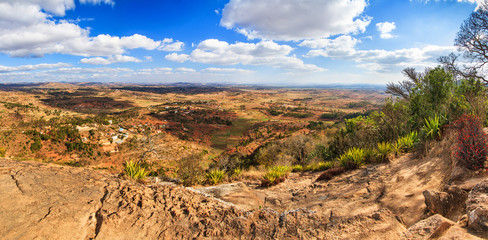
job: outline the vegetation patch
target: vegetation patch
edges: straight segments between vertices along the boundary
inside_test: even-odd
[[[148,173],[144,167],[138,162],[131,160],[130,160],[126,162],[124,166],[124,171],[127,176],[132,179],[139,181],[143,181],[146,177],[148,174]]]
[[[471,115],[465,115],[456,121],[456,125],[458,130],[458,139],[457,148],[455,152],[455,156],[458,161],[464,166],[469,169],[474,170],[482,169],[486,166],[484,165],[488,155],[488,151],[486,139],[486,135],[482,129],[482,125],[478,117]]]
[[[287,175],[291,172],[291,168],[287,166],[273,166],[272,168],[271,166],[263,177],[261,184],[262,187],[267,187],[275,185],[284,181]]]
[[[209,171],[206,175],[207,182],[212,185],[215,185],[223,181],[225,177],[225,172],[222,170],[218,169],[214,169],[214,170]]]

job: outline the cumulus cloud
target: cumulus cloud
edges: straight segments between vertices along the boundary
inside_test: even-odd
[[[356,44],[360,43],[360,40],[347,35],[343,35],[334,39],[326,39],[306,40],[301,42],[298,46],[306,47],[314,49],[309,51],[306,56],[309,57],[321,56],[326,57],[349,56],[355,54],[355,48]]]
[[[393,35],[391,33],[396,27],[395,23],[393,22],[382,22],[376,24],[377,29],[380,33],[380,38],[384,39],[388,39],[393,38]]]
[[[366,0],[302,0],[298,2],[295,0],[275,0],[271,1],[253,0],[231,0],[222,11],[222,17],[220,25],[229,29],[234,29],[251,39],[255,38],[273,40],[296,40],[326,38],[333,35],[357,33],[364,32],[370,22],[371,18],[367,16],[362,16],[364,9],[368,4]]]
[[[189,55],[185,54],[182,54],[172,53],[165,56],[165,59],[176,62],[182,63],[189,60],[190,59]]]
[[[84,58],[80,60],[80,63],[98,65],[106,65],[115,63],[132,62],[142,62],[141,60],[131,56],[117,55],[116,55],[106,58],[99,57],[89,58]]]
[[[89,29],[82,28],[73,22],[66,20],[56,20],[52,16],[64,16],[66,10],[73,9],[75,6],[73,0],[24,0],[12,1],[0,0],[0,44],[0,52],[16,57],[30,57],[28,56],[40,57],[46,54],[58,53],[85,56],[108,56],[122,54],[131,49],[142,48],[152,50],[158,47],[162,43],[159,41],[155,41],[142,35],[136,34],[129,36],[120,37],[103,34],[93,37],[90,36]],[[101,0],[83,1],[91,4],[105,3],[109,4],[113,1]]]
[[[158,48],[159,50],[171,52],[178,52],[183,50],[184,43],[179,41],[173,41],[173,39],[171,38],[165,38],[162,42],[162,43]]]
[[[320,56],[343,60],[351,60],[357,62],[359,67],[367,68],[371,71],[386,71],[391,69],[395,69],[400,66],[416,66],[423,67],[436,65],[438,56],[446,55],[455,50],[455,47],[449,46],[444,46],[428,45],[421,48],[415,48],[401,49],[390,51],[378,49],[370,50],[358,50],[357,45],[360,40],[347,36],[342,36],[332,40],[328,39],[312,40],[303,41],[299,44],[300,46],[312,48],[305,56],[308,57],[315,57]]]
[[[12,67],[10,66],[4,66],[0,65],[0,73],[14,72],[23,71],[32,71],[42,69],[59,68],[72,66],[70,64],[66,63],[53,63],[55,64],[41,63],[43,64],[29,65],[24,65]]]
[[[272,41],[262,41],[258,43],[248,43],[238,42],[231,44],[215,39],[207,39],[199,44],[196,49],[192,51],[190,55],[173,53],[165,56],[166,59],[179,62],[189,61],[201,63],[221,65],[234,65],[238,64],[249,65],[262,65],[291,70],[304,71],[321,71],[325,70],[312,64],[306,64],[300,59],[290,54],[293,48],[287,45],[280,45]]]

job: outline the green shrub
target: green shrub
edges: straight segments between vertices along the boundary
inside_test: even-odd
[[[441,137],[440,120],[439,116],[436,114],[435,113],[434,118],[430,117],[427,119],[425,119],[425,123],[423,128],[424,132],[425,135],[427,139],[432,139],[439,138]]]
[[[327,162],[323,162],[313,163],[308,165],[304,167],[303,168],[304,171],[312,171],[316,172],[320,171],[324,171],[333,167],[334,166],[334,162],[333,161],[329,161]]]
[[[393,152],[394,148],[395,147],[391,144],[387,142],[382,142],[377,144],[377,149],[376,147],[375,152],[376,158],[380,161],[384,161],[388,160],[388,155]]]
[[[207,182],[211,184],[211,185],[215,185],[223,181],[225,177],[225,173],[223,170],[215,169],[207,173],[206,176]]]
[[[1,147],[0,148],[0,157],[5,157],[6,151],[6,149]]]
[[[401,152],[408,152],[412,150],[414,148],[418,141],[418,136],[417,132],[413,131],[415,132],[410,132],[410,133],[402,137],[397,140],[398,148],[399,148]]]
[[[292,172],[299,172],[303,170],[305,168],[301,165],[296,164],[298,165],[293,165],[291,168]]]
[[[288,175],[291,170],[291,168],[287,166],[274,166],[269,168],[267,172],[263,177],[262,186],[272,186],[284,181],[285,177]]]
[[[146,168],[142,167],[140,163],[130,160],[125,163],[124,170],[126,175],[132,179],[140,181],[145,179],[148,173],[145,169]]]
[[[232,170],[232,175],[233,177],[237,177],[241,175],[242,173],[242,169],[238,167]]]
[[[339,157],[339,162],[344,168],[349,169],[354,169],[359,167],[365,164],[367,155],[366,151],[364,149],[360,148],[353,147],[348,150],[343,154]]]
[[[41,139],[38,137],[34,137],[34,141],[31,145],[30,148],[32,152],[36,152],[40,150],[42,147]]]
[[[399,144],[398,143],[397,141],[396,143],[392,144],[392,153],[396,156],[398,156],[402,151]]]

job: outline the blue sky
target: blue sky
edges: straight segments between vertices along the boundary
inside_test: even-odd
[[[369,0],[158,0],[0,0],[0,82],[35,82],[39,81],[153,83],[187,82],[290,85],[331,84],[382,84],[403,80],[401,70],[406,67],[414,67],[420,70],[426,67],[436,66],[438,57],[457,50],[452,44],[461,24],[477,6],[477,0]]]

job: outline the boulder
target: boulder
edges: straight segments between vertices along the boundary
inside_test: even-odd
[[[436,214],[428,218],[418,222],[407,229],[407,230],[404,234],[405,239],[413,239],[417,240],[426,239],[432,239],[437,238],[443,235],[449,228],[455,224],[455,223],[450,220],[445,218],[439,214]]]
[[[423,192],[425,203],[430,212],[434,214],[440,214],[445,217],[451,220],[456,221],[464,214],[465,206],[465,202],[467,198],[467,192],[458,187],[454,186],[450,186],[445,192],[441,192],[433,190],[427,190]]]
[[[435,214],[439,214],[443,216],[447,215],[446,214],[449,210],[449,194],[445,192],[440,192],[433,190],[425,190],[423,193],[425,199],[425,203],[427,207],[431,212]]]
[[[478,231],[488,231],[488,179],[486,179],[477,184],[470,192],[467,199],[466,204],[466,209],[468,217],[468,227],[473,230]]]

